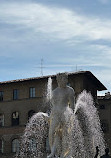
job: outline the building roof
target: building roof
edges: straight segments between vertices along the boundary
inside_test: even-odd
[[[94,75],[89,71],[79,71],[75,72],[72,72],[68,73],[68,76],[77,75],[86,75],[88,79],[94,83],[97,87],[97,90],[101,91],[102,90],[107,90],[107,89]],[[54,78],[55,77],[57,76],[55,75],[49,75],[47,76],[33,77],[31,78],[19,79],[7,81],[0,82],[0,85],[14,83],[22,82],[29,81],[39,80],[46,79],[50,77]]]
[[[68,73],[71,75],[75,75],[80,74],[78,75],[84,74],[92,83],[96,85],[98,91],[107,90],[107,89],[95,76],[89,71],[80,71],[73,73]]]

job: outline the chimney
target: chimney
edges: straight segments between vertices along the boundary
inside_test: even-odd
[[[106,92],[105,94],[105,98],[108,99],[111,97],[110,92]]]

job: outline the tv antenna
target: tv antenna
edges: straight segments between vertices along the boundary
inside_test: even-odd
[[[44,61],[42,57],[41,59],[41,67],[40,65],[41,72],[41,76],[43,76],[43,67],[44,69],[43,65],[43,61]]]

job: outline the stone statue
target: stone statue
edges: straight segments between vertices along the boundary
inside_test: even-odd
[[[51,98],[52,107],[50,117],[49,135],[49,143],[51,150],[51,154],[46,158],[53,158],[55,155],[61,158],[65,158],[65,157],[69,158],[70,156],[70,140],[69,136],[71,131],[71,121],[75,104],[75,97],[74,89],[68,86],[67,87],[68,79],[68,75],[65,73],[59,73],[56,78],[57,80],[58,86],[52,93],[52,100]],[[66,139],[67,137],[67,141]]]

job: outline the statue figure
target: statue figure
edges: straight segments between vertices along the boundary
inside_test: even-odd
[[[51,98],[52,107],[50,117],[49,134],[49,143],[51,150],[51,154],[46,158],[53,158],[55,155],[61,158],[65,158],[65,157],[69,158],[70,156],[70,140],[69,136],[71,131],[71,121],[75,104],[75,96],[74,89],[68,86],[67,85],[68,79],[68,75],[65,73],[58,73],[56,79],[57,79],[58,87],[54,90],[52,92],[52,100]],[[65,139],[68,138],[67,140]],[[67,138],[66,136],[67,134]]]

